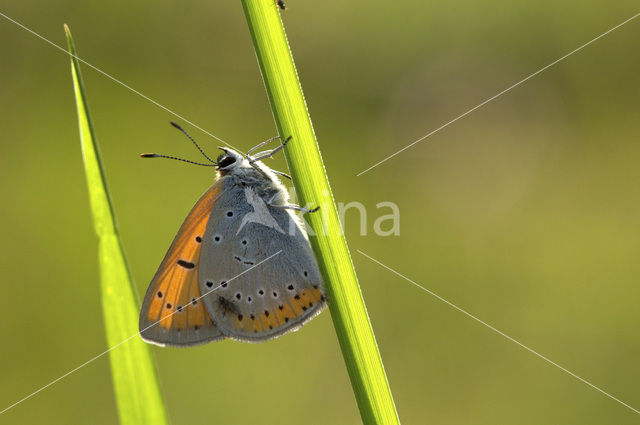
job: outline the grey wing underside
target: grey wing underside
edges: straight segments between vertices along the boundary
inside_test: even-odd
[[[211,215],[204,237],[199,275],[199,283],[205,304],[217,328],[227,336],[241,341],[258,342],[271,339],[297,329],[322,311],[325,305],[324,285],[314,256],[309,243],[294,216],[287,210],[268,206],[252,189],[229,183]]]
[[[156,324],[150,323],[142,326],[140,334],[143,339],[148,342],[162,347],[167,346],[186,347],[200,345],[221,340],[226,338],[215,326],[212,322],[199,329],[194,329],[190,328],[178,330],[168,330],[160,327]]]

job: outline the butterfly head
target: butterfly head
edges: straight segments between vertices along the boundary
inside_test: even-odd
[[[241,165],[245,158],[239,153],[232,149],[228,148],[220,147],[220,148],[224,153],[220,155],[217,159],[216,164],[216,169],[222,174],[229,172],[239,165]]]
[[[224,152],[215,161],[217,173],[217,178],[233,177],[235,182],[242,182],[243,185],[248,185],[253,189],[261,196],[265,197],[265,202],[269,200],[274,202],[274,191],[280,194],[277,200],[286,201],[287,195],[286,189],[282,184],[274,171],[260,161],[261,158],[268,157],[268,153],[261,152],[256,158],[248,154],[244,155],[230,148],[222,147],[218,148]]]

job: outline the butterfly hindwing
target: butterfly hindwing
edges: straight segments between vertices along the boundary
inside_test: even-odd
[[[273,338],[297,329],[320,312],[325,305],[324,288],[315,258],[300,226],[288,210],[267,206],[252,188],[235,184],[229,180],[212,213],[204,235],[199,276],[200,289],[203,294],[209,292],[203,299],[214,322],[222,333],[234,339],[252,342],[258,342]],[[274,257],[259,263],[276,253]]]
[[[198,281],[198,275],[205,232],[212,208],[221,196],[221,182],[217,182],[204,194],[192,209],[179,230],[152,281],[145,296],[141,311],[139,325],[141,336],[147,341],[162,345],[189,346],[208,342],[224,338],[211,319],[201,297]]]

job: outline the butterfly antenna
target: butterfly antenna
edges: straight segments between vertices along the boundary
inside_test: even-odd
[[[201,163],[181,158],[153,153],[144,153],[140,155],[143,158],[163,158],[177,160],[201,166],[211,167],[216,165],[215,163],[211,164]]]
[[[189,138],[203,156],[207,159],[214,164],[216,164],[216,162],[209,157],[201,148],[195,140],[178,124],[174,122],[170,122],[171,125],[179,130],[188,138]],[[178,158],[173,158],[176,159]]]

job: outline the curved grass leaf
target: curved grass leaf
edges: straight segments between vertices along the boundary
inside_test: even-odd
[[[99,239],[99,260],[104,318],[108,347],[120,346],[109,352],[112,376],[120,421],[122,425],[145,424],[167,424],[167,418],[161,395],[153,358],[149,346],[136,335],[138,331],[138,319],[139,305],[120,241],[91,119],[74,47],[69,29],[65,24],[65,29],[71,60],[71,66],[78,116],[82,150],[92,212],[95,229]]]
[[[243,6],[272,110],[280,135],[284,138],[292,136],[292,140],[284,151],[301,205],[320,206],[320,212],[306,215],[316,235],[310,235],[310,240],[326,283],[331,314],[363,422],[367,424],[398,424],[399,421],[384,369],[344,236],[341,230],[337,212],[293,60],[275,0],[242,0]]]

